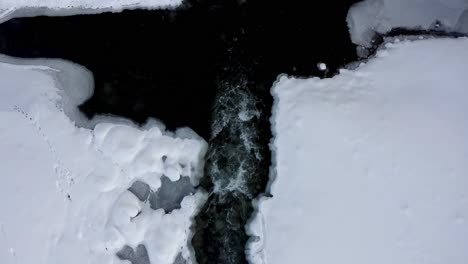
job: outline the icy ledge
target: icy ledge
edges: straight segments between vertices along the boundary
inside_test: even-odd
[[[122,10],[133,9],[161,9],[174,8],[182,4],[182,0],[78,0],[2,0],[0,3],[0,23],[15,17],[24,17],[44,15],[51,16],[58,16],[84,14],[94,14],[108,12],[121,12]]]
[[[465,71],[468,66],[468,38],[453,39],[436,39],[390,43],[373,58],[353,71],[344,70],[332,79],[297,79],[281,77],[274,87],[272,93],[275,99],[272,119],[274,160],[270,190],[272,198],[263,197],[256,203],[257,215],[247,227],[247,232],[253,236],[247,250],[251,263],[266,263],[270,264],[297,263],[425,264],[434,263],[464,264],[468,258],[468,142],[468,76]]]
[[[181,129],[173,133],[167,132],[161,123],[152,120],[140,128],[126,120],[109,117],[100,117],[91,121],[84,119],[77,110],[76,106],[92,94],[92,76],[87,70],[77,65],[58,60],[21,60],[0,56],[0,158],[1,162],[0,211],[0,256],[2,263],[74,264],[93,263],[129,263],[119,259],[116,254],[123,249],[134,250],[137,255],[147,250],[147,258],[153,263],[173,264],[177,257],[181,264],[184,259],[189,263],[193,259],[189,244],[191,237],[190,229],[192,218],[205,199],[205,194],[185,187],[191,193],[182,199],[176,192],[172,198],[160,189],[161,184],[171,185],[184,177],[188,177],[193,186],[197,184],[202,173],[207,144],[189,129]],[[139,193],[134,189],[128,190],[136,181],[144,183],[155,193],[151,203],[138,197]],[[164,210],[166,204],[170,204],[170,213]],[[179,200],[179,205],[165,200]],[[184,185],[189,185],[185,179]]]
[[[373,46],[371,42],[375,32],[382,34],[386,33],[395,28],[430,29],[442,30],[454,32],[468,33],[468,1],[464,0],[365,0],[352,6],[349,10],[347,20],[350,31],[352,41],[356,44],[367,47]]]

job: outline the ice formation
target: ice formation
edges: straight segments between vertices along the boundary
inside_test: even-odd
[[[437,29],[449,31],[455,31],[464,33],[468,33],[468,1],[464,0],[366,0],[352,6],[348,14],[347,20],[353,42],[363,46],[370,46],[374,32],[385,33],[395,28],[400,27],[422,29]],[[438,27],[444,27],[443,29]]]
[[[94,0],[2,0],[0,3],[0,23],[14,17],[24,17],[41,15],[56,16],[83,14],[91,14],[107,12],[119,12],[125,9],[136,9],[140,8],[147,9],[173,8],[179,6],[182,2],[182,0],[102,0],[98,1]]]

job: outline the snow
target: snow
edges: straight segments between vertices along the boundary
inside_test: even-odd
[[[251,263],[310,263],[333,264],[349,263],[372,264],[466,264],[468,259],[468,138],[468,76],[465,71],[468,66],[468,38],[453,39],[434,39],[389,43],[377,56],[353,71],[343,70],[332,79],[296,79],[283,76],[276,83],[272,92],[275,98],[272,125],[275,137],[272,146],[274,160],[270,186],[272,198],[264,197],[256,202],[257,213],[247,229],[248,233],[258,236],[251,239],[247,250]]]
[[[442,26],[449,31],[455,31],[463,33],[468,33],[468,1],[464,0],[366,0],[352,6],[348,14],[347,20],[353,42],[356,44],[368,47],[371,43],[373,32],[385,33],[394,28],[400,27],[428,29],[435,26],[435,21],[440,21]]]
[[[22,60],[0,56],[0,163],[2,182],[0,188],[0,258],[4,264],[30,263],[46,264],[63,263],[128,263],[117,258],[115,254],[126,245],[140,252],[141,245],[146,246],[151,262],[172,264],[180,253],[186,259],[192,258],[188,242],[191,238],[190,226],[192,218],[206,198],[204,193],[198,191],[183,198],[179,208],[166,213],[164,209],[152,210],[149,202],[141,201],[129,189],[137,181],[147,184],[153,193],[160,190],[162,175],[173,181],[178,180],[183,176],[189,177],[193,185],[197,184],[202,174],[203,160],[207,144],[187,128],[173,133],[165,131],[161,123],[153,120],[143,127],[139,127],[126,120],[109,117],[102,117],[89,121],[79,114],[76,106],[92,94],[89,72],[77,65],[58,60]]]
[[[174,8],[182,4],[182,0],[2,0],[0,3],[0,23],[14,17],[23,17],[43,15],[56,16],[83,14],[93,14],[107,12],[120,12],[125,9],[151,9]]]

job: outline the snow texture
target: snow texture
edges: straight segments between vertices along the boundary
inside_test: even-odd
[[[43,15],[56,16],[83,14],[93,14],[107,12],[120,12],[126,9],[152,9],[173,8],[179,6],[182,2],[182,0],[2,0],[0,3],[0,23],[9,19],[16,17],[23,17]]]
[[[272,122],[275,139],[272,147],[274,158],[270,189],[273,198],[262,197],[255,205],[259,211],[248,227],[248,233],[258,236],[251,239],[248,249],[251,263],[310,263],[333,264],[351,263],[370,264],[466,264],[468,259],[468,138],[468,76],[466,72],[468,65],[468,38],[438,39],[389,43],[372,59],[354,71],[344,70],[331,79],[298,79],[281,77],[272,90],[275,100]]]
[[[170,182],[189,177],[193,185],[197,185],[202,172],[207,144],[187,128],[174,133],[166,132],[160,122],[150,121],[143,127],[138,127],[127,120],[102,116],[90,121],[85,119],[75,107],[92,94],[92,77],[86,69],[68,62],[57,60],[22,60],[0,56],[0,166],[1,170],[0,201],[0,259],[2,264],[32,263],[42,264],[129,263],[118,258],[116,253],[123,249],[130,249],[130,257],[144,262],[132,264],[146,264],[144,253],[146,249],[151,263],[163,263],[172,264],[180,254],[188,261],[192,258],[189,248],[191,219],[206,198],[204,193],[197,191],[192,195],[185,196],[178,207],[167,213],[163,209],[153,210],[148,202],[144,202],[131,191],[140,181],[140,191],[146,185],[155,191],[160,190],[163,174]],[[173,188],[174,196],[179,200],[177,189]],[[85,126],[77,127],[78,122]]]
[[[374,32],[383,33],[389,32],[391,29],[400,27],[426,29],[441,29],[441,27],[448,31],[454,31],[464,33],[468,33],[468,1],[464,0],[366,0],[352,6],[348,14],[347,20],[351,35],[352,41],[356,44],[368,47],[370,46]]]

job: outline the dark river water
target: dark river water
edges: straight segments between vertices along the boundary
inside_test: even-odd
[[[248,237],[243,228],[253,212],[252,199],[263,193],[267,182],[271,156],[269,145],[271,140],[270,117],[272,102],[270,90],[278,75],[285,74],[296,76],[332,76],[338,68],[356,59],[356,47],[351,43],[345,19],[352,0],[305,1],[253,0],[214,0],[196,1],[192,0],[173,10],[139,10],[93,15],[81,15],[62,17],[46,17],[16,18],[0,24],[0,53],[18,57],[33,58],[41,57],[66,59],[85,66],[93,73],[95,81],[95,94],[79,108],[89,117],[102,113],[124,116],[142,124],[149,117],[160,119],[170,130],[183,126],[189,126],[209,142],[204,179],[199,187],[209,192],[209,199],[195,220],[192,243],[198,263],[246,263],[244,250]],[[124,248],[122,258],[131,260],[144,259],[144,263],[148,262],[145,248]],[[328,71],[321,71],[316,67],[318,62],[326,62]],[[183,259],[178,258],[177,263],[183,263]]]

